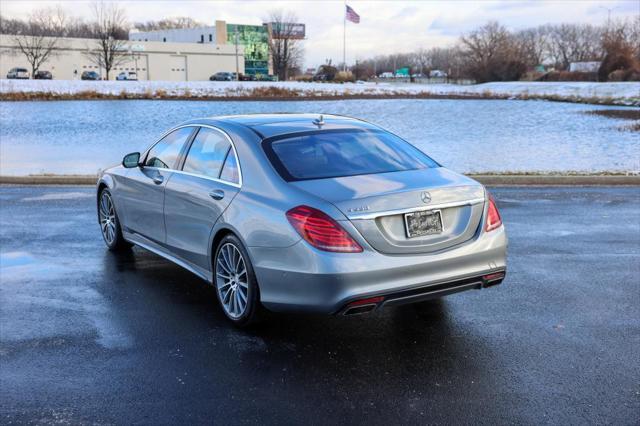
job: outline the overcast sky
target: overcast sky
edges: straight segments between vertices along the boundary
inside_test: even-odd
[[[474,1],[375,1],[349,0],[348,4],[361,16],[361,24],[347,23],[347,62],[380,54],[410,51],[420,47],[446,46],[452,44],[462,32],[466,32],[490,20],[497,20],[512,29],[519,29],[546,23],[570,22],[600,24],[606,21],[609,9],[613,18],[627,18],[640,14],[640,0],[575,0],[553,1],[530,0]],[[304,43],[306,54],[306,66],[317,66],[330,57],[335,62],[342,61],[342,50],[344,3],[340,1],[187,1],[130,0],[121,2],[130,22],[162,19],[166,17],[188,16],[211,26],[217,18],[232,23],[261,24],[271,10],[278,9],[294,12],[307,29],[307,39]],[[9,17],[26,17],[32,10],[59,4],[72,15],[90,18],[89,1],[32,1],[0,0],[0,14]]]

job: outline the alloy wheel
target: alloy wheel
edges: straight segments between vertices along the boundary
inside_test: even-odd
[[[248,283],[248,276],[245,261],[239,249],[233,243],[226,243],[219,249],[216,261],[216,285],[220,301],[227,315],[234,319],[241,317],[247,309],[249,284]]]
[[[105,190],[100,197],[99,210],[99,217],[102,235],[107,243],[111,245],[115,242],[117,234],[116,233],[116,220],[115,211],[110,194]]]

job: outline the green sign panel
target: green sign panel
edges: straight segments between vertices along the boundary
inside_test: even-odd
[[[264,75],[268,75],[268,61],[269,55],[268,34],[267,27],[260,25],[243,25],[227,24],[227,42],[230,44],[235,44],[236,36],[237,31],[238,44],[244,47],[245,67],[244,74],[249,75],[254,75],[259,74]]]

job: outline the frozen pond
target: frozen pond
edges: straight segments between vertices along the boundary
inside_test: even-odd
[[[191,118],[215,115],[272,112],[318,112],[342,114],[362,118],[383,126],[411,142],[444,165],[461,172],[485,172],[640,171],[640,138],[637,133],[619,131],[618,127],[630,122],[587,114],[582,112],[609,107],[551,102],[492,100],[392,100],[283,101],[242,102],[210,101],[69,101],[47,102],[0,102],[0,175],[22,175],[38,173],[89,174],[119,162],[125,153],[144,149],[170,127]]]

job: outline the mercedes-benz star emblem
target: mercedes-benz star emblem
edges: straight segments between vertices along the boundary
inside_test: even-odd
[[[421,199],[425,204],[431,202],[431,196],[429,192],[422,192],[421,195]]]

